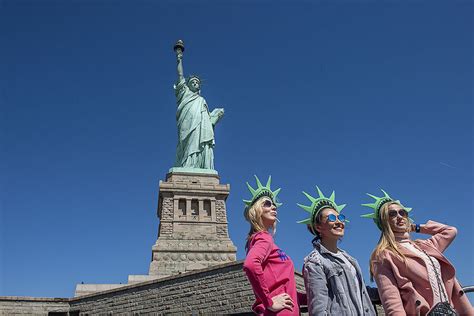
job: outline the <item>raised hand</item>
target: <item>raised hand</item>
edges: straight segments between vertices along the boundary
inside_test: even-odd
[[[177,66],[178,80],[180,81],[184,79],[184,75],[182,62],[184,49],[184,44],[182,40],[178,40],[174,46],[174,48],[173,48],[176,54],[177,60]]]

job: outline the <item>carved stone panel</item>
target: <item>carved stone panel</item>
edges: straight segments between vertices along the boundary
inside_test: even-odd
[[[224,200],[217,200],[216,203],[216,218],[217,222],[222,223],[227,223],[226,211],[225,202]]]

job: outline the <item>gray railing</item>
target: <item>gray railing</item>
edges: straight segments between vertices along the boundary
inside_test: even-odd
[[[465,286],[462,288],[465,294],[466,293],[474,292],[474,285],[469,285],[471,286]]]

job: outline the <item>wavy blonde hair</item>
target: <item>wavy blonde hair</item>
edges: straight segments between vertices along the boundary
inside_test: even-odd
[[[380,223],[382,227],[382,231],[377,245],[371,255],[370,262],[370,277],[373,282],[374,270],[374,262],[380,258],[382,254],[385,250],[390,251],[393,253],[403,261],[405,261],[405,256],[401,253],[399,249],[393,232],[390,225],[389,210],[389,206],[394,204],[403,207],[398,201],[394,201],[383,204],[379,213],[380,219]],[[409,226],[407,225],[407,231]]]
[[[269,230],[264,225],[262,220],[263,208],[264,201],[270,199],[268,196],[263,196],[259,199],[249,207],[246,208],[244,212],[245,219],[250,223],[250,229],[246,239],[246,251],[248,248],[248,244],[251,239],[253,234],[259,232]],[[271,232],[273,236],[276,232],[276,226],[277,222],[275,221],[271,227]]]

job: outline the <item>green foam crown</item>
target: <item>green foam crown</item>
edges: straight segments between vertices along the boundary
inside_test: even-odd
[[[265,186],[263,186],[259,179],[256,175],[254,175],[257,184],[257,188],[254,189],[248,182],[246,183],[249,190],[252,195],[251,199],[249,200],[243,200],[243,201],[246,205],[248,207],[252,206],[258,199],[264,196],[266,196],[270,198],[273,202],[278,207],[282,205],[282,203],[277,203],[276,198],[279,193],[281,189],[281,188],[276,189],[278,190],[272,191],[270,187],[271,183],[271,177],[270,175]]]
[[[313,220],[322,209],[327,208],[332,208],[339,213],[343,210],[346,205],[347,204],[337,205],[335,201],[335,192],[333,191],[329,198],[325,197],[321,190],[316,186],[317,191],[319,195],[318,199],[303,191],[302,193],[311,201],[311,205],[308,206],[300,204],[296,204],[310,214],[309,218],[297,222],[297,223],[306,224],[312,224]]]
[[[381,190],[384,194],[384,196],[380,197],[367,193],[367,195],[371,197],[375,200],[374,203],[370,203],[362,204],[360,205],[368,207],[374,210],[374,212],[362,215],[360,216],[364,218],[369,218],[373,219],[375,223],[380,230],[382,230],[382,226],[380,220],[380,210],[383,205],[388,202],[396,202],[403,206],[405,210],[409,212],[413,209],[404,207],[400,202],[400,201],[394,199],[389,196],[387,192],[382,189]]]

